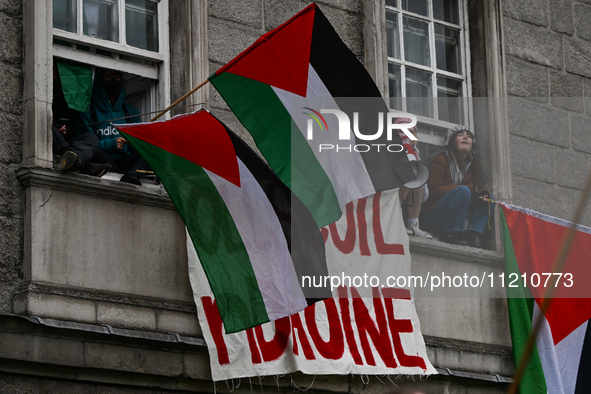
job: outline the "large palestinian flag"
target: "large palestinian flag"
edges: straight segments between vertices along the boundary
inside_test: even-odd
[[[405,154],[387,146],[401,143],[397,131],[387,133],[384,119],[388,109],[372,79],[363,66],[341,40],[317,5],[311,4],[284,24],[260,37],[254,44],[216,72],[209,79],[245,127],[252,135],[259,149],[282,181],[289,186],[310,210],[320,227],[336,221],[341,216],[343,207],[350,201],[385,190],[395,188],[415,178]],[[348,115],[351,128],[355,131],[354,112],[358,113],[359,133],[376,136],[370,140],[360,139],[356,133],[352,139],[340,139],[337,118],[334,114],[323,114],[322,109],[337,109]],[[308,124],[317,130],[310,135]],[[380,115],[382,119],[381,136],[379,121]]]
[[[553,265],[570,222],[510,205],[501,205],[500,213],[506,264],[505,285],[507,289],[511,333],[516,366],[521,359],[525,343],[535,321],[540,317],[543,293],[550,284],[550,273],[556,278],[560,277],[550,307],[542,317],[542,327],[536,338],[536,345],[520,387],[520,392],[529,394],[546,393],[591,393],[591,327],[588,322],[591,317],[591,299],[589,295],[589,279],[591,248],[591,228],[579,226],[563,272],[554,274]]]
[[[299,285],[301,275],[327,275],[323,237],[310,213],[303,205],[248,146],[207,111],[201,110],[193,114],[176,116],[169,121],[116,126],[156,172],[176,206],[186,225],[219,307],[226,333],[236,332],[299,312],[307,306],[305,295]],[[322,298],[322,294],[315,294],[315,298]],[[323,298],[331,295],[329,291]]]

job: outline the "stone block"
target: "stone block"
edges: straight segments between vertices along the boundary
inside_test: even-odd
[[[582,79],[575,75],[560,72],[550,71],[550,78],[551,100],[553,105],[570,111],[580,112],[580,113],[584,112],[584,103]]]
[[[23,106],[22,100],[23,90],[23,80],[21,68],[5,64],[0,63],[0,75],[3,75],[0,79],[0,108],[2,108],[4,113],[10,113],[17,116],[22,114]]]
[[[246,49],[260,37],[260,31],[245,27],[239,27],[234,24],[215,18],[209,18],[208,32],[209,40],[209,54],[210,60],[218,63],[225,64]]]
[[[84,357],[85,367],[90,368],[97,368],[146,374],[151,374],[161,376],[180,376],[183,371],[183,354],[170,352],[103,344],[87,342],[84,345]]]
[[[585,112],[589,115],[591,115],[591,80],[589,79],[584,78],[583,81],[583,87],[585,106]]]
[[[2,258],[0,262],[0,266],[14,267],[22,263],[22,248],[23,226],[22,219],[18,218],[2,217],[0,215],[0,255]]]
[[[555,183],[554,151],[553,146],[523,138],[515,136],[510,136],[510,152],[512,173],[520,176],[530,178],[549,183]]]
[[[508,0],[503,2],[503,14],[512,18],[523,21],[542,26],[548,26],[548,0]]]
[[[0,376],[0,394],[41,394],[41,383],[39,380],[33,379],[10,376]]]
[[[263,26],[262,17],[262,2],[259,0],[230,1],[218,0],[210,0],[208,11],[210,16],[250,26],[261,30]]]
[[[153,394],[156,392],[150,391],[148,392],[144,389],[124,388],[122,387],[115,387],[109,386],[111,387],[96,387],[96,394]]]
[[[23,293],[16,296],[14,302],[14,313],[32,316],[51,318],[59,320],[63,320],[96,324],[96,308],[94,303],[90,301],[71,299],[59,296],[53,295],[29,293]]]
[[[358,14],[353,14],[342,10],[329,7],[321,7],[321,9],[341,39],[361,62],[363,58],[364,49],[363,26],[363,16]]]
[[[573,20],[573,0],[550,0],[550,27],[555,31],[572,35],[574,31]]]
[[[108,324],[117,327],[129,328],[141,330],[156,330],[156,319],[154,310],[150,309],[131,306],[102,303],[98,303],[97,308],[97,322],[100,324]]]
[[[586,5],[582,4],[574,4],[574,24],[576,36],[583,39],[591,41],[591,6]]]
[[[512,184],[513,190],[513,204],[521,206],[553,216],[568,220],[572,220],[572,216],[574,212],[574,202],[575,190],[556,186],[535,180],[524,178],[517,176],[513,176]]]
[[[0,114],[0,139],[2,143],[0,146],[0,162],[9,163],[20,163],[22,160],[22,139],[23,133],[22,120],[20,117],[8,115]]]
[[[570,142],[568,126],[568,112],[554,109],[520,98],[507,98],[509,125],[511,134],[554,145],[565,147],[570,147]]]
[[[22,10],[22,5],[23,1],[21,0],[3,0],[1,1],[0,2],[0,10],[9,14],[21,14]]]
[[[264,8],[265,16],[264,20],[265,24],[265,30],[270,31],[288,20],[306,6],[301,0],[264,0]]]
[[[212,379],[209,356],[205,353],[197,353],[199,354],[185,353],[184,356],[184,375],[188,376],[188,377],[193,379],[210,380]]]
[[[583,187],[589,171],[589,155],[585,153],[581,153],[568,149],[555,148],[556,177],[556,181],[558,185],[571,188],[582,189]]]
[[[192,302],[193,298],[188,276],[186,250],[186,231],[183,221],[175,210],[81,194],[69,191],[31,187],[31,241],[36,246],[31,249],[31,280],[79,288],[137,295],[175,301]]]
[[[563,47],[561,35],[546,28],[536,26],[507,17],[504,20],[504,27],[505,49],[507,55],[511,55],[536,63],[558,69],[563,69]]]
[[[22,60],[22,50],[23,46],[22,33],[22,22],[20,18],[11,17],[5,14],[0,13],[0,60],[10,63],[20,64]]]
[[[20,271],[18,268],[0,267],[0,313],[12,313],[13,303],[13,298],[19,289],[22,283],[22,276]]]
[[[0,214],[15,216],[23,215],[21,204],[24,192],[22,187],[16,177],[16,167],[8,166],[0,164]]]
[[[355,13],[362,13],[363,1],[359,0],[320,0],[315,3],[319,4],[322,11],[325,12],[325,7],[322,7],[323,4],[339,9]],[[302,8],[308,5],[307,4],[303,4],[305,5]]]
[[[507,90],[509,95],[523,97],[527,97],[544,102],[548,101],[549,94],[548,69],[544,67],[511,56],[507,56],[506,67],[506,72]]]
[[[157,313],[157,330],[160,332],[170,332],[193,337],[202,337],[203,335],[196,314],[191,314],[176,312],[161,311]]]
[[[43,389],[42,394],[51,394],[55,393],[64,394],[96,394],[96,385],[92,384],[77,383],[64,381],[48,380],[43,380],[42,385]]]
[[[570,120],[571,124],[571,128],[572,148],[577,151],[591,153],[591,118],[571,115]]]
[[[565,67],[566,71],[575,74],[590,78],[591,78],[591,41],[588,41],[572,37],[570,37],[565,39],[564,49]]]
[[[40,337],[34,334],[29,335],[25,334],[11,333],[0,332],[0,357],[6,359],[18,360],[78,367],[83,367],[83,342],[50,337]]]

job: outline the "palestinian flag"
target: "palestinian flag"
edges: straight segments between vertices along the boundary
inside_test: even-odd
[[[201,110],[193,114],[176,116],[169,121],[116,126],[120,131],[151,166],[164,185],[185,223],[218,304],[226,333],[236,332],[299,312],[308,306],[297,275],[327,275],[323,238],[311,215],[303,205],[248,146],[207,111]]]
[[[320,227],[334,222],[341,216],[343,207],[349,202],[385,190],[395,188],[415,178],[405,154],[388,146],[401,143],[397,132],[386,133],[385,119],[388,109],[371,77],[355,56],[342,41],[316,4],[311,4],[287,22],[262,36],[251,46],[212,75],[209,79],[254,139],[270,166],[310,210]],[[360,139],[357,133],[349,140],[340,138],[337,117],[333,114],[323,114],[322,109],[340,110],[348,115],[351,128],[355,131],[354,112],[358,113],[358,132],[364,135],[375,135],[373,140]]]
[[[591,387],[591,315],[591,301],[588,286],[591,250],[591,228],[577,225],[577,232],[549,309],[542,317],[543,321],[537,337],[535,348],[520,386],[520,393],[591,393]],[[505,285],[507,289],[510,323],[516,367],[521,359],[527,338],[532,331],[533,324],[540,317],[543,293],[550,284],[549,278],[561,245],[570,223],[566,221],[511,205],[501,205],[500,216],[506,263]]]

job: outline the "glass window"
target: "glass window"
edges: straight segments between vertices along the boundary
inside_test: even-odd
[[[450,28],[435,23],[435,40],[437,64],[437,69],[448,71],[456,74],[460,74],[460,53],[459,36],[460,38],[459,30]]]
[[[386,15],[387,33],[387,53],[388,57],[392,57],[397,59],[401,59],[400,52],[400,42],[398,26],[398,14],[393,12],[387,11]]]
[[[429,28],[428,23],[422,21],[411,17],[404,17],[404,32],[403,34],[404,40],[405,60],[411,62],[426,66],[430,66]]]
[[[77,0],[53,0],[53,27],[59,29],[64,30],[70,32],[75,32],[76,30]]]
[[[427,16],[428,16],[428,0],[402,0],[402,8],[407,11],[415,13],[420,15]]]
[[[126,39],[128,45],[152,51],[158,51],[158,16],[157,3],[149,0],[126,0],[126,10],[125,14],[126,20]]]
[[[469,124],[469,112],[464,106],[464,97],[469,90],[466,72],[467,67],[464,49],[468,44],[461,9],[467,5],[457,0],[404,0],[400,1],[386,1],[386,29],[388,65],[389,101],[391,108],[412,113],[422,117],[420,128],[430,126],[443,130],[455,123]],[[442,139],[432,133],[428,143],[443,144]]]
[[[83,7],[83,26],[84,35],[110,41],[119,42],[119,21],[118,4],[117,0],[84,0]]]

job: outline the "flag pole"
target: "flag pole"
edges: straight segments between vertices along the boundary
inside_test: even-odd
[[[205,84],[209,82],[208,78],[201,83],[170,105],[161,112],[151,119],[150,122],[156,121],[158,119],[162,116],[167,112],[184,100],[189,96],[205,85]]]
[[[543,295],[542,304],[540,307],[540,314],[536,320],[532,331],[528,337],[517,369],[515,373],[513,381],[509,387],[508,394],[516,394],[518,390],[519,385],[531,356],[536,337],[541,327],[546,311],[549,309],[554,291],[556,282],[553,275],[553,282],[546,289]],[[588,198],[591,188],[591,171],[590,171],[580,200],[576,208],[572,222],[568,229],[558,253],[552,272],[557,273],[562,272],[576,232],[575,227],[580,220]]]

